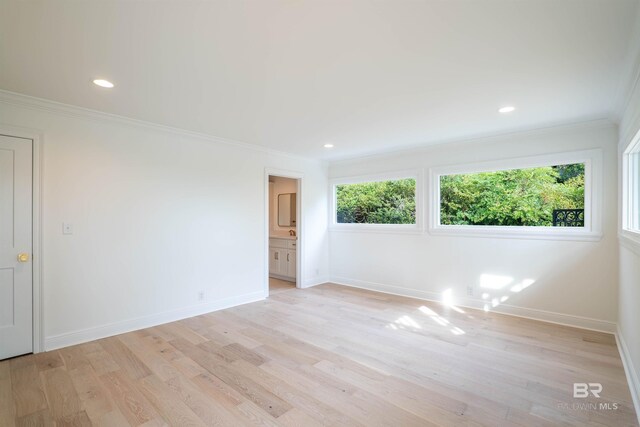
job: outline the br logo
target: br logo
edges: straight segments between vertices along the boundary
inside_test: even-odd
[[[587,398],[591,394],[598,399],[604,387],[599,383],[573,383],[573,398]]]

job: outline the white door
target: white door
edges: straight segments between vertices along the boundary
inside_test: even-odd
[[[6,358],[33,352],[32,326],[32,152],[32,140],[0,135],[0,360]]]

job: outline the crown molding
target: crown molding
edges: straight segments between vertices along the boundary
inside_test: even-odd
[[[618,125],[608,118],[595,118],[582,121],[574,121],[518,130],[511,130],[503,132],[460,138],[444,139],[434,143],[419,144],[396,149],[332,159],[329,160],[330,165],[348,163],[357,160],[374,159],[384,157],[391,155],[397,155],[415,152],[416,153],[421,153],[433,150],[440,149],[444,146],[453,148],[456,147],[462,147],[473,144],[489,143],[493,143],[511,139],[515,137],[524,138],[579,130],[605,128],[608,127],[615,127]]]
[[[17,107],[68,117],[92,120],[100,122],[116,124],[137,128],[143,128],[154,131],[184,137],[188,137],[213,143],[226,145],[247,150],[260,152],[265,154],[281,156],[318,163],[322,164],[323,160],[298,155],[291,153],[266,148],[258,145],[179,128],[136,119],[63,103],[0,89],[0,103]]]
[[[494,133],[490,133],[462,138],[443,139],[434,143],[424,143],[407,146],[401,148],[336,158],[321,159],[303,156],[283,151],[275,150],[258,145],[179,128],[127,117],[32,96],[0,89],[0,104],[4,104],[37,111],[41,111],[67,117],[85,119],[106,123],[118,124],[135,128],[145,128],[153,131],[198,139],[204,141],[231,146],[251,151],[317,163],[327,167],[331,165],[361,159],[374,158],[416,151],[426,151],[444,146],[458,146],[472,143],[493,142],[510,138],[516,135],[523,137],[588,128],[597,128],[615,125],[609,118],[592,118],[577,122],[557,123],[538,127]]]

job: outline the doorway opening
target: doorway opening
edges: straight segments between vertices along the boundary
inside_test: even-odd
[[[271,295],[292,290],[301,287],[300,255],[301,227],[301,185],[302,177],[297,174],[266,172],[267,183],[266,196],[268,255],[265,296]]]

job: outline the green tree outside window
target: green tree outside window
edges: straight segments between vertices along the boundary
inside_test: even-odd
[[[415,197],[416,187],[416,180],[412,178],[405,179],[338,185],[336,187],[336,219],[339,224],[416,224],[416,201]]]
[[[584,209],[584,163],[575,164],[453,175],[440,176],[440,219],[442,225],[526,226],[553,226],[552,216],[553,210],[568,209]]]

